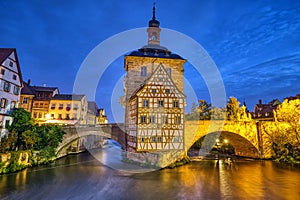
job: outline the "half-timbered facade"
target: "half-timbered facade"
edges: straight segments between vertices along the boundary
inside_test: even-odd
[[[184,127],[183,123],[184,117],[184,110],[185,96],[176,86],[162,64],[160,63],[152,75],[145,83],[131,98],[129,102],[130,107],[129,112],[130,117],[128,131],[128,144],[130,148],[139,151],[168,150],[175,149],[183,149],[184,137]]]
[[[127,137],[127,150],[130,151],[144,152],[160,150],[164,150],[183,149],[184,141],[184,113],[185,97],[183,91],[184,86],[183,81],[184,63],[187,61],[178,55],[171,52],[166,47],[160,46],[160,24],[155,17],[155,6],[153,9],[153,17],[149,22],[149,26],[147,30],[148,34],[148,44],[141,48],[125,56],[124,67],[126,71],[126,75],[124,79],[124,95],[121,102],[125,107],[125,129]]]
[[[6,127],[11,124],[13,120],[11,116],[13,109],[18,107],[20,99],[20,91],[22,87],[22,77],[16,49],[12,48],[0,48],[0,101],[1,99],[0,108],[0,127]],[[1,133],[5,133],[5,129],[2,129]]]

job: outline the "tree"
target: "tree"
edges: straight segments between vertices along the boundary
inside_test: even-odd
[[[224,108],[212,107],[210,111],[211,113],[211,119],[216,120],[224,120],[226,117],[226,108]]]
[[[17,140],[17,133],[15,131],[11,131],[13,132],[9,133],[7,137],[3,137],[1,140],[0,145],[0,152],[3,153],[8,152],[6,151],[13,150],[15,148],[15,144]]]
[[[199,100],[198,103],[199,104],[195,103],[192,104],[191,113],[187,114],[186,116],[186,120],[209,120],[211,115],[210,111],[211,109],[211,104],[209,104],[204,100]]]
[[[239,106],[240,102],[238,102],[238,100],[234,97],[230,97],[227,103],[226,110],[226,114],[227,120],[239,120],[240,116],[239,114],[240,110]]]
[[[63,136],[66,133],[62,130],[61,126],[52,124],[47,125],[43,124],[43,125],[34,127],[34,131],[35,131],[38,137],[35,147],[37,149],[44,149],[45,147],[49,147],[56,148],[62,140]]]
[[[199,104],[197,109],[199,114],[199,119],[202,120],[209,120],[211,118],[211,114],[210,112],[211,108],[211,104],[209,104],[204,100],[199,100],[198,102]]]
[[[13,131],[17,133],[17,137],[16,146],[20,147],[21,149],[24,144],[24,143],[22,140],[22,133],[27,130],[32,130],[33,126],[33,121],[31,117],[31,114],[23,109],[24,108],[18,108],[14,110],[12,114],[13,120],[12,124],[8,128],[9,132],[13,132]]]
[[[32,148],[32,147],[38,140],[38,138],[35,133],[31,130],[27,130],[23,132],[22,135],[22,140],[25,144],[25,146],[27,150]]]
[[[273,149],[276,159],[280,161],[287,162],[292,162],[296,161],[300,162],[300,123],[299,125],[300,119],[300,98],[295,100],[285,100],[282,104],[278,106],[274,112],[275,122],[273,126],[263,126],[264,130],[270,137],[272,141],[273,145]]]

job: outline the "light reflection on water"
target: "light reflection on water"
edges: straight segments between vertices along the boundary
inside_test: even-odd
[[[13,174],[0,176],[0,199],[107,199],[298,199],[300,195],[300,170],[295,169],[293,170],[278,168],[271,161],[238,161],[230,166],[225,164],[222,160],[218,165],[215,160],[207,161],[193,162],[187,165],[173,169],[167,169],[145,173],[132,174],[119,171],[108,168],[100,163],[87,153],[69,156],[61,159],[51,166],[28,169],[24,171]]]

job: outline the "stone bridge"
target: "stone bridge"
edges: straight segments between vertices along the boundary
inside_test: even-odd
[[[220,135],[225,139],[226,139],[234,146],[236,155],[255,158],[269,158],[272,156],[271,151],[271,141],[268,135],[262,131],[262,124],[269,123],[268,125],[272,125],[273,122],[243,121],[206,120],[208,121],[185,121],[185,147],[183,151],[170,152],[170,155],[157,156],[160,152],[156,153],[157,160],[163,160],[167,159],[169,161],[159,161],[166,163],[175,161],[179,158],[187,154],[188,151],[195,142],[205,136],[209,136],[204,138],[204,142],[213,142],[211,141],[206,141],[205,138],[214,138],[213,144],[215,143],[215,139]],[[126,142],[124,130],[124,124],[112,123],[114,124],[107,124],[91,126],[66,126],[62,129],[67,133],[64,137],[62,142],[57,149],[57,155],[62,156],[74,152],[80,152],[81,149],[97,147],[101,147],[101,142],[106,138],[110,138],[116,140],[126,150]],[[149,153],[151,157],[153,153]],[[165,164],[161,165],[165,167]]]
[[[108,138],[116,141],[120,143],[123,148],[125,147],[125,135],[122,130],[124,126],[123,124],[111,123],[113,124],[106,124],[90,126],[88,125],[68,126],[64,126],[63,129],[66,133],[63,138],[63,140],[56,149],[56,153],[59,158],[65,155],[69,154],[73,152],[76,153],[82,151],[86,149],[101,147],[103,143],[103,140]]]
[[[271,147],[271,141],[269,136],[263,131],[261,127],[265,124],[270,126],[274,122],[256,121],[235,121],[207,120],[208,121],[202,120],[204,121],[185,121],[185,149],[189,150],[194,143],[202,137],[207,136],[208,140],[203,142],[211,142],[215,143],[215,139],[221,136],[226,139],[234,146],[236,155],[255,158],[269,158],[272,156]],[[207,141],[212,138],[214,138],[214,141]]]

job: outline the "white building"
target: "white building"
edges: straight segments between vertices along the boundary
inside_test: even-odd
[[[16,49],[12,48],[0,48],[0,125],[3,129],[1,131],[1,137],[5,132],[5,128],[12,123],[12,117],[10,116],[14,108],[18,107],[18,105],[20,98],[20,91],[22,87],[22,77],[19,63],[16,51]]]

